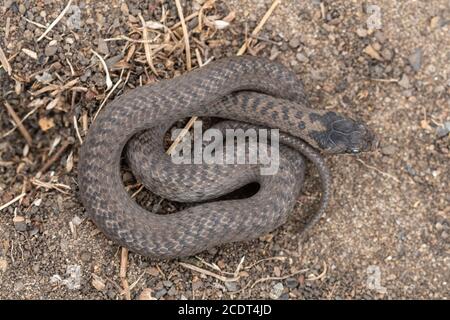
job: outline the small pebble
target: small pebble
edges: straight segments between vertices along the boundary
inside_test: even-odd
[[[26,8],[24,4],[20,4],[19,7],[19,11],[22,15],[26,12]]]
[[[174,296],[177,295],[178,291],[175,286],[172,286],[169,290],[167,294],[170,296]]]
[[[300,39],[297,37],[293,38],[289,41],[289,46],[294,49],[297,49],[300,45]]]
[[[404,73],[401,79],[398,83],[400,86],[406,89],[410,88],[411,86],[408,76],[405,74]]]
[[[46,52],[44,52],[47,57],[50,57],[56,54],[58,50],[58,47],[54,45],[50,46],[46,46],[45,51]]]
[[[387,61],[391,61],[393,59],[394,55],[394,54],[392,50],[388,48],[384,48],[381,52],[382,57]]]
[[[298,282],[297,279],[293,278],[289,278],[285,280],[286,286],[291,289],[296,288],[298,286]]]
[[[158,290],[155,294],[155,298],[158,299],[159,299],[164,296],[167,292],[168,291],[164,288],[160,290]]]
[[[308,56],[307,58],[304,54],[300,53],[297,53],[296,57],[298,61],[305,63],[307,63],[309,61]]]
[[[378,30],[375,33],[375,37],[380,43],[384,43],[386,41],[386,37],[385,37],[384,33]]]
[[[408,59],[410,64],[417,73],[421,68],[422,64],[423,52],[421,48],[417,48],[414,53],[409,56]]]
[[[24,289],[25,287],[25,286],[23,282],[19,280],[20,281],[16,281],[14,284],[14,291],[17,292],[18,292]]]
[[[84,262],[88,262],[90,261],[92,257],[91,253],[87,251],[83,251],[80,256],[80,259]]]
[[[168,280],[164,280],[166,281],[163,281],[163,285],[168,288],[172,287],[173,286],[173,282]]]
[[[269,295],[271,299],[275,300],[279,298],[282,294],[284,287],[282,283],[280,282],[276,284],[272,287],[272,289]]]
[[[104,39],[100,38],[98,40],[98,48],[97,46],[98,53],[105,55],[109,55],[109,49],[107,43]]]
[[[229,292],[239,291],[238,290],[238,286],[236,282],[225,282],[225,286]]]
[[[17,216],[13,218],[13,223],[16,230],[20,232],[23,232],[27,230],[27,227],[25,219],[23,216]]]
[[[359,37],[363,38],[367,36],[368,34],[367,30],[362,28],[358,28],[356,31],[356,33]]]
[[[444,126],[439,126],[438,128],[437,126],[436,133],[438,139],[446,137],[449,133],[450,132],[449,128],[448,128]]]
[[[397,148],[393,145],[388,145],[381,148],[381,152],[384,156],[385,155],[389,156],[395,154],[397,152]]]

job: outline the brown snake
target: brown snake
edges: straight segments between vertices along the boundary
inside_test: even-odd
[[[330,194],[330,174],[321,156],[315,149],[330,153],[356,153],[372,149],[375,139],[370,130],[362,123],[332,112],[311,109],[301,82],[295,74],[280,64],[260,58],[246,57],[234,57],[223,59],[173,79],[134,89],[113,101],[99,115],[92,125],[82,146],[78,168],[80,195],[89,216],[108,237],[137,253],[154,258],[170,258],[191,255],[223,243],[252,239],[270,231],[284,223],[293,207],[303,185],[305,164],[302,155],[309,159],[318,167],[322,185],[322,198],[320,208],[306,226],[311,225],[318,220],[326,208]],[[164,151],[163,136],[175,121],[194,115],[209,116],[240,121],[245,123],[228,121],[217,124],[219,128],[260,126],[280,129],[280,163],[277,175],[261,175],[257,165],[231,165],[209,164],[175,165]],[[152,191],[173,201],[199,202],[213,199],[255,181],[260,187],[256,194],[246,199],[209,201],[173,214],[160,215],[149,212],[138,205],[126,192],[120,175],[120,161],[125,148],[132,172]]]

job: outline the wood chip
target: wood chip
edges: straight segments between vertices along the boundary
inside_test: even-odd
[[[364,52],[372,58],[379,61],[383,61],[383,59],[379,53],[379,52],[374,49],[372,45],[368,45],[364,50]]]
[[[50,118],[44,117],[40,119],[39,119],[38,123],[41,130],[45,132],[54,127],[55,125],[53,118]]]
[[[30,57],[36,60],[38,59],[37,53],[31,50],[26,48],[22,48],[22,52],[23,52]]]

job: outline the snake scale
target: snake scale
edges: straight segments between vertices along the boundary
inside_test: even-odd
[[[261,58],[245,56],[222,59],[178,77],[133,89],[109,103],[92,124],[81,149],[78,169],[80,196],[88,215],[109,238],[137,253],[153,258],[162,259],[192,255],[223,243],[253,239],[276,228],[284,223],[294,206],[304,181],[305,158],[313,162],[318,169],[322,187],[322,197],[319,209],[307,225],[308,227],[318,220],[326,208],[330,195],[330,174],[320,153],[356,153],[373,149],[376,138],[365,124],[331,111],[312,109],[305,94],[302,83],[293,72],[281,64]],[[218,129],[259,127],[277,128],[281,131],[279,169],[275,175],[260,175],[259,165],[241,164],[230,165],[210,164],[175,165],[164,151],[163,135],[176,121],[194,115],[228,119],[216,125]],[[195,202],[200,204],[172,214],[161,215],[149,212],[137,204],[125,190],[120,171],[121,157],[125,153],[135,176],[151,191],[173,201]],[[252,182],[260,184],[258,192],[246,199],[216,200],[221,196]]]

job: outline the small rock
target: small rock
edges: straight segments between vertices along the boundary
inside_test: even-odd
[[[203,281],[199,280],[200,281],[193,282],[192,285],[192,290],[196,291],[197,290],[203,287]]]
[[[92,257],[91,253],[87,251],[83,251],[80,256],[80,259],[84,262],[88,262],[90,261]]]
[[[287,293],[282,294],[279,298],[279,300],[289,300],[289,294]]]
[[[380,43],[384,43],[386,41],[386,37],[385,37],[384,33],[378,30],[375,33],[375,37]]]
[[[404,73],[401,79],[398,83],[400,86],[406,89],[410,88],[411,86],[408,76],[405,74]]]
[[[155,298],[158,299],[159,299],[164,296],[167,292],[168,291],[164,288],[160,290],[158,290],[155,294]]]
[[[285,282],[287,287],[291,289],[293,289],[297,287],[298,286],[298,282],[297,279],[293,278],[287,278]]]
[[[27,10],[24,4],[20,4],[19,7],[19,12],[23,15],[26,11]]]
[[[238,286],[236,282],[225,282],[225,286],[229,292],[233,292],[238,291]]]
[[[292,38],[289,42],[289,46],[294,49],[297,49],[300,45],[301,42],[299,38],[297,37]]]
[[[24,217],[18,215],[13,218],[13,222],[14,226],[17,231],[22,232],[26,231],[27,229],[26,221]]]
[[[91,69],[86,69],[86,70],[82,76],[81,75],[80,79],[82,82],[86,82],[90,77],[92,74],[92,73]]]
[[[417,48],[414,53],[409,56],[408,59],[410,64],[417,73],[421,68],[422,65],[423,51],[421,48]]]
[[[81,12],[80,8],[76,5],[71,5],[68,11],[72,13],[72,15],[71,15],[67,18],[66,23],[69,29],[76,30],[80,29],[81,27]]]
[[[33,272],[37,274],[39,272],[40,268],[40,267],[39,263],[34,263],[36,264],[33,264],[32,268]]]
[[[41,75],[37,75],[35,76],[36,80],[40,82],[45,84],[49,83],[53,80],[53,76],[47,72],[46,71]]]
[[[276,284],[272,287],[271,293],[270,291],[269,297],[274,300],[278,299],[282,295],[284,288],[283,284],[280,282]]]
[[[363,28],[359,28],[356,30],[356,34],[360,37],[363,38],[367,36],[368,34],[367,30]]]
[[[297,53],[296,57],[298,61],[305,63],[307,63],[309,61],[308,56],[307,58],[304,54],[300,53]]]
[[[173,282],[168,280],[164,280],[166,281],[163,281],[163,285],[168,288],[172,287],[173,286]]]
[[[438,222],[438,223],[435,224],[435,226],[436,230],[441,231],[443,229],[443,225],[442,224]]]
[[[178,291],[175,286],[172,286],[169,290],[167,294],[170,296],[174,296],[177,295]]]
[[[441,235],[441,238],[446,239],[448,238],[448,233],[445,231],[443,231]]]
[[[438,126],[436,130],[436,134],[439,139],[442,138],[443,138],[449,134],[450,130],[445,126]]]
[[[393,59],[394,55],[394,54],[392,50],[388,48],[384,48],[381,52],[382,57],[387,61],[391,61]]]
[[[99,53],[105,55],[109,55],[109,49],[107,43],[104,39],[100,38],[98,40],[98,45],[97,49]]]
[[[58,47],[54,45],[50,46],[46,46],[45,51],[46,52],[44,52],[47,57],[50,57],[56,54],[58,50]]]
[[[397,152],[397,148],[393,145],[388,145],[381,148],[381,152],[384,156],[385,155],[389,156],[395,154]]]
[[[13,288],[15,292],[18,292],[24,289],[25,287],[24,283],[23,282],[19,280],[18,282],[17,280],[14,284],[14,288]]]

